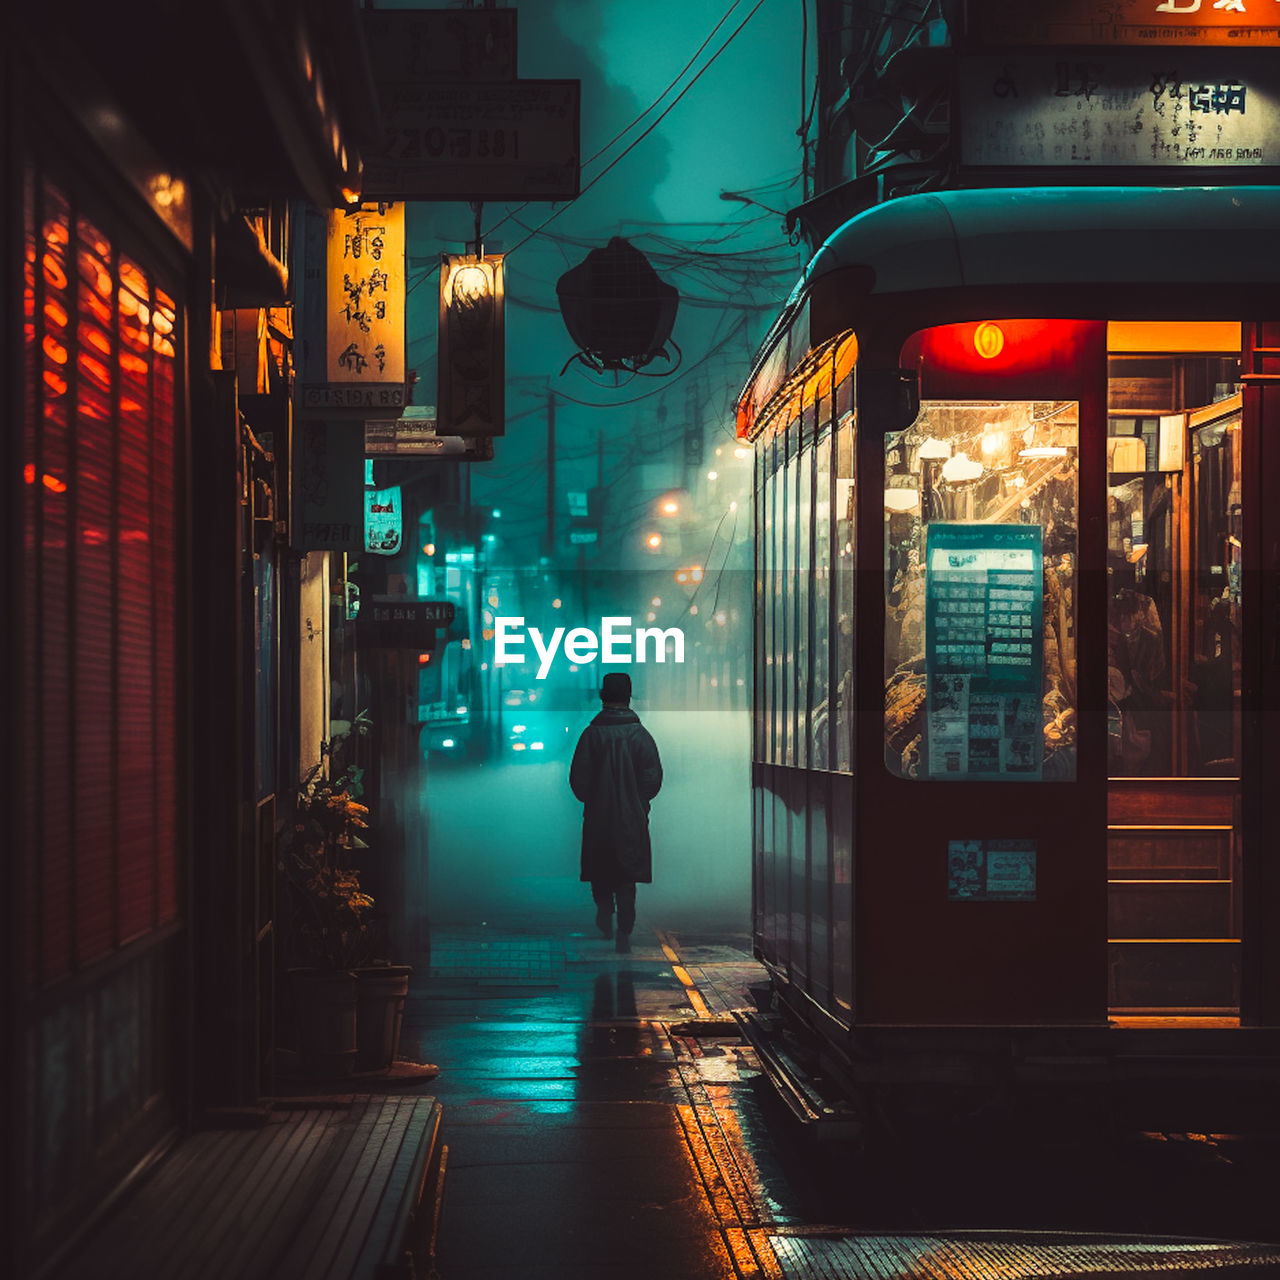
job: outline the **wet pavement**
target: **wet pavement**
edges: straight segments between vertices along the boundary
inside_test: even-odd
[[[444,1105],[448,1168],[438,1243],[437,1269],[446,1280],[486,1280],[491,1277],[668,1277],[691,1280],[734,1274],[724,1237],[689,1147],[683,1114],[690,1107],[667,1026],[694,1018],[695,1007],[654,932],[637,931],[632,953],[619,956],[609,941],[575,933],[524,935],[478,927],[433,930],[429,979],[412,985],[403,1038],[442,1069],[429,1088]],[[737,973],[759,977],[741,950],[729,949]]]
[[[435,1080],[360,1084],[432,1095],[443,1103],[447,1168],[434,1267],[441,1280],[576,1278],[808,1280],[812,1277],[1005,1277],[1147,1273],[1280,1275],[1280,1248],[1250,1242],[1280,1240],[1276,1201],[1280,1148],[1272,1135],[1111,1132],[1088,1114],[1089,1099],[1047,1098],[1042,1108],[1011,1119],[958,1098],[946,1122],[916,1116],[909,1105],[870,1121],[862,1141],[819,1142],[792,1122],[730,1014],[754,1005],[748,987],[765,979],[743,934],[704,935],[638,927],[630,955],[552,912],[542,921],[432,928],[430,953],[417,956],[402,1036],[402,1056],[439,1065]]]

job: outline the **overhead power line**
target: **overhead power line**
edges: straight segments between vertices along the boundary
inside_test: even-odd
[[[574,200],[566,202],[554,211],[528,235],[506,251],[508,257],[534,237],[591,189],[657,127],[710,68],[744,28],[766,0],[757,0],[746,16],[661,113],[625,148],[612,161],[584,186]]]

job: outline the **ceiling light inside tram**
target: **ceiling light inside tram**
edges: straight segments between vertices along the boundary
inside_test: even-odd
[[[980,462],[969,459],[966,453],[960,452],[947,461],[942,468],[942,477],[949,483],[961,483],[978,479],[982,476],[984,469]]]

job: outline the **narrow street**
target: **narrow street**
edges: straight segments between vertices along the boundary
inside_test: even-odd
[[[1280,1149],[1268,1136],[1082,1131],[1067,1126],[1012,1132],[978,1115],[948,1129],[876,1132],[873,1145],[849,1140],[823,1143],[797,1129],[730,1015],[753,1004],[749,988],[764,979],[741,934],[702,935],[639,927],[628,956],[591,932],[534,926],[522,930],[490,924],[439,928],[415,970],[402,1033],[401,1057],[440,1066],[436,1079],[410,1084],[361,1080],[358,1088],[430,1095],[443,1103],[447,1165],[434,1260],[441,1280],[570,1277],[768,1280],[979,1275],[1260,1274],[1280,1266],[1274,1223],[1272,1196]]]

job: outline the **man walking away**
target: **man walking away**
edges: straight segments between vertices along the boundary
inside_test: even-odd
[[[650,803],[662,786],[662,769],[656,744],[630,707],[631,681],[627,673],[612,672],[604,675],[600,692],[603,707],[580,736],[571,765],[569,783],[576,798],[584,804],[580,879],[591,884],[598,928],[606,939],[614,936],[613,919],[616,904],[617,919],[616,952],[630,952],[630,935],[635,923],[636,883],[652,881],[651,850],[648,822]]]

